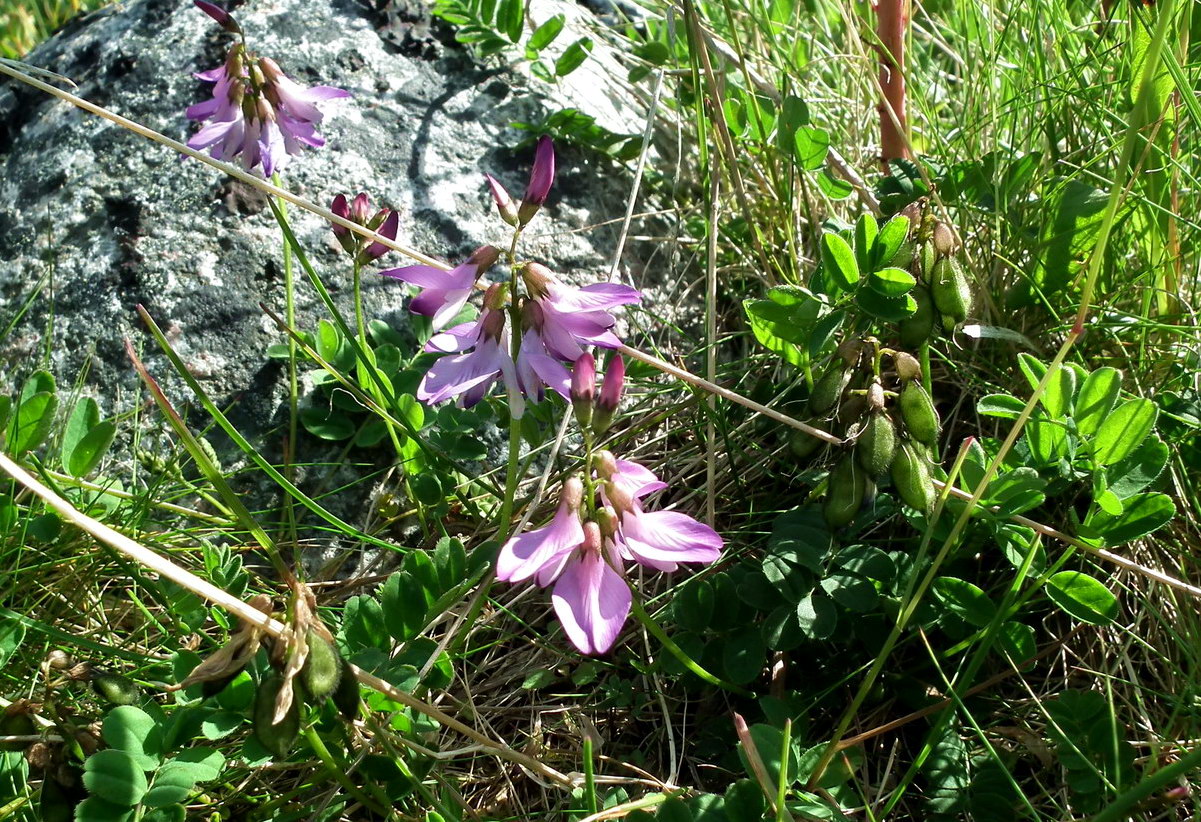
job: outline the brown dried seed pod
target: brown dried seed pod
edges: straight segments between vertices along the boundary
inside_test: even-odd
[[[935,223],[932,236],[932,241],[935,249],[939,255],[946,256],[953,254],[958,250],[959,242],[957,237],[952,227],[947,224],[940,221]]]

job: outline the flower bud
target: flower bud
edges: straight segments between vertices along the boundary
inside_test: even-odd
[[[588,521],[583,523],[583,527],[584,539],[581,547],[584,553],[599,555],[602,547],[602,537],[601,530],[597,523],[593,521]]]
[[[561,493],[561,499],[566,502],[569,508],[573,511],[578,511],[583,501],[583,493],[584,489],[582,481],[577,476],[573,475],[563,482]]]
[[[195,6],[219,24],[225,31],[235,34],[240,34],[241,30],[237,23],[227,11],[212,3],[201,0],[193,0]]]
[[[920,201],[914,201],[905,206],[899,213],[909,219],[910,235],[912,235],[915,230],[920,225],[922,213],[922,206]]]
[[[61,670],[68,668],[72,665],[71,657],[65,652],[60,649],[53,649],[47,656],[46,660],[47,664],[50,669]]]
[[[613,454],[607,450],[601,450],[595,453],[593,461],[593,468],[601,478],[607,480],[613,477],[617,472],[616,460]]]
[[[366,225],[368,221],[368,216],[370,208],[369,203],[369,196],[364,192],[360,192],[354,199],[350,206],[350,219],[362,225]]]
[[[550,284],[555,282],[556,278],[549,268],[539,263],[526,262],[520,270],[520,274],[530,296],[536,298],[547,296]]]
[[[483,302],[484,308],[492,310],[503,314],[500,310],[504,307],[508,289],[508,283],[494,283],[488,287],[484,295]]]
[[[885,403],[885,396],[883,388],[878,380],[874,380],[869,386],[867,390],[867,403],[870,409],[877,411],[883,410]]]
[[[593,418],[593,404],[595,392],[595,361],[592,354],[586,352],[576,360],[573,368],[570,389],[570,397],[576,418],[581,427],[587,427]]]
[[[487,245],[477,248],[466,261],[477,266],[477,274],[485,272],[495,264],[502,254],[501,250],[491,245]]]
[[[386,214],[378,228],[372,228],[379,234],[394,241],[398,232],[399,216],[397,212],[381,209],[380,214]],[[389,247],[378,241],[372,241],[358,257],[361,264],[373,261],[381,257],[389,251]]]
[[[523,226],[529,223],[545,202],[554,179],[555,171],[555,159],[552,140],[548,135],[539,139],[529,182],[521,205],[518,211],[518,224]]]
[[[507,190],[491,175],[485,174],[486,179],[499,214],[506,223],[512,226],[518,226],[518,210]]]
[[[613,538],[617,533],[619,519],[616,512],[607,505],[598,509],[593,516],[600,529],[602,536],[609,538]]]
[[[623,358],[616,353],[610,359],[606,370],[592,423],[594,432],[598,435],[602,435],[607,431],[611,424],[621,399],[624,389],[625,367]]]
[[[347,253],[355,253],[355,241],[351,231],[343,225],[333,224],[332,229],[338,242]],[[337,216],[349,220],[350,216],[349,208],[345,195],[337,194],[331,204],[331,211]]]

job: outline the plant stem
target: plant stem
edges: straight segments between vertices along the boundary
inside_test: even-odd
[[[304,729],[304,735],[307,742],[315,754],[325,765],[328,772],[346,791],[365,807],[381,816],[388,816],[387,810],[379,807],[377,803],[360,790],[350,779],[346,772],[346,765],[337,761],[317,732],[310,726]]]
[[[679,661],[690,671],[705,681],[722,689],[747,697],[754,696],[748,690],[719,678],[702,667],[696,662],[668,636],[664,630],[655,622],[645,610],[638,598],[634,596],[631,603],[631,612],[638,621]]]

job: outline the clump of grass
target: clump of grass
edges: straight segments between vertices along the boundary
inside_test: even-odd
[[[114,0],[0,0],[0,56],[16,59],[21,57],[77,14],[95,9],[112,2]]]

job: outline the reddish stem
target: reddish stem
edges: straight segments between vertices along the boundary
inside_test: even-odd
[[[879,0],[877,5],[880,71],[880,82],[883,98],[878,107],[881,125],[881,158],[885,173],[889,171],[888,162],[897,159],[906,159],[911,156],[908,148],[904,70],[904,56],[905,39],[910,19],[910,9],[909,0]]]

